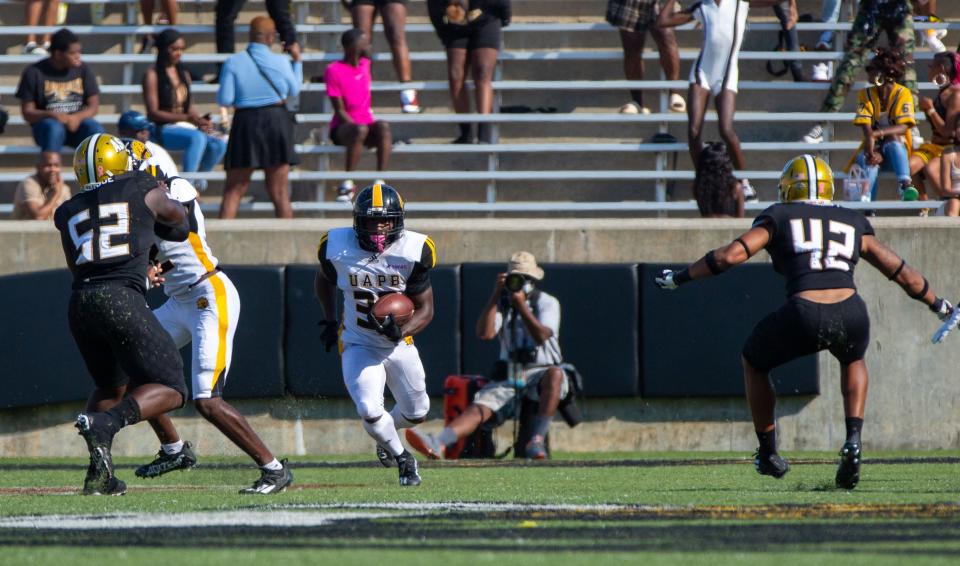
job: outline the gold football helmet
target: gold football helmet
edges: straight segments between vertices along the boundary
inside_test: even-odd
[[[796,157],[787,162],[782,172],[779,183],[779,201],[786,202],[817,200],[832,201],[834,196],[834,180],[832,171],[829,165],[822,159],[809,154],[805,154]]]
[[[93,135],[83,140],[76,150],[74,157],[74,168],[77,181],[84,189],[93,187],[107,181],[112,177],[129,171],[132,167],[131,156],[122,140],[109,134],[101,134]]]
[[[152,155],[145,143],[134,139],[124,140],[126,147],[131,159],[131,170],[140,170],[148,173],[155,177],[157,176],[157,167],[149,162],[152,157]]]

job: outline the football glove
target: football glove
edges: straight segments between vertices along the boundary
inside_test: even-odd
[[[666,290],[673,290],[678,288],[680,286],[674,281],[675,271],[668,269],[662,271],[661,275],[654,278],[656,285],[660,288]]]
[[[952,304],[946,299],[940,298],[938,297],[930,307],[930,310],[936,314],[941,321],[946,321],[952,313],[954,308]]]
[[[392,314],[388,314],[385,318],[383,323],[379,322],[371,310],[368,314],[368,320],[373,326],[376,331],[392,341],[397,342],[403,338],[402,328],[396,322]]]
[[[320,338],[326,352],[330,352],[333,347],[337,344],[339,339],[338,332],[338,322],[335,320],[325,320],[318,323],[323,329]]]

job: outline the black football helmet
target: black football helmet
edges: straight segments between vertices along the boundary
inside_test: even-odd
[[[381,254],[391,244],[402,236],[404,228],[404,202],[397,190],[387,184],[376,183],[361,190],[355,198],[353,210],[354,222],[354,228],[360,247],[365,250]],[[381,222],[386,220],[389,227],[385,230],[369,229],[367,223],[371,218]]]

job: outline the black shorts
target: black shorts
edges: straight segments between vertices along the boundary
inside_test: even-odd
[[[502,41],[502,32],[501,21],[495,17],[484,15],[477,20],[466,25],[441,24],[435,27],[437,34],[446,49],[456,48],[471,50],[481,48],[487,48],[500,49]]]
[[[226,170],[241,168],[262,169],[286,164],[295,165],[299,163],[294,146],[294,127],[287,109],[280,104],[263,107],[238,109],[235,113],[228,141],[224,164]]]
[[[865,304],[859,295],[855,294],[849,298],[836,304],[821,304],[794,297],[789,299],[784,306],[767,316],[758,323],[747,340],[742,353],[747,362],[757,370],[767,372],[794,359],[827,349],[841,364],[847,364],[863,359],[869,344],[869,318]]]
[[[154,383],[164,385],[179,392],[184,402],[188,397],[180,354],[171,337],[162,327],[147,305],[143,294],[128,287],[117,285],[101,285],[73,291],[69,304],[68,319],[70,330],[97,388],[111,389],[132,383],[136,385]]]

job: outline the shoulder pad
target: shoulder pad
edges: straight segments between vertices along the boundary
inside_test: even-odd
[[[198,197],[198,192],[190,182],[180,177],[171,177],[168,184],[171,197],[179,202],[184,203],[194,200]]]

